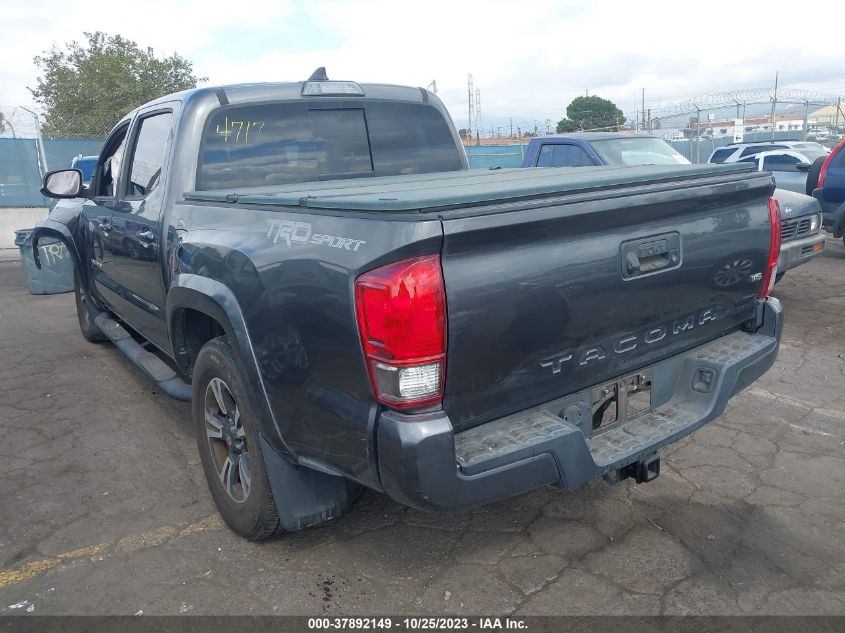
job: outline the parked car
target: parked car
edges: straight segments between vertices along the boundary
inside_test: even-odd
[[[579,167],[599,165],[618,166],[630,166],[648,164],[689,164],[688,160],[662,140],[655,136],[612,133],[571,133],[531,138],[525,153],[522,167]],[[778,200],[782,213],[781,231],[782,241],[776,280],[780,280],[785,272],[808,261],[823,252],[825,245],[825,237],[820,224],[821,207],[815,199],[804,194],[777,188],[772,195]],[[749,260],[740,258],[730,263],[748,274],[754,269]],[[754,162],[756,154],[736,162]],[[783,152],[790,150],[776,150],[765,154]],[[729,269],[728,274],[733,275],[733,271]]]
[[[92,178],[93,172],[97,162],[98,156],[85,156],[81,154],[73,158],[70,167],[79,169],[82,173],[84,186],[89,186]]]
[[[823,224],[836,238],[842,237],[845,232],[845,140],[831,151],[827,157],[816,160],[811,168],[808,178],[807,187],[822,206]]]
[[[708,163],[726,163],[735,162],[761,152],[777,150],[789,150],[800,153],[805,158],[803,162],[812,163],[816,158],[827,155],[830,150],[817,142],[797,141],[765,141],[761,142],[754,142],[734,143],[715,149],[708,159]]]
[[[805,155],[797,151],[789,150],[767,150],[740,159],[736,162],[747,162],[755,164],[758,171],[768,171],[773,174],[777,188],[804,194],[806,190],[807,176],[812,163]]]
[[[770,177],[743,165],[660,165],[619,169],[470,171],[457,131],[439,97],[421,88],[328,81],[322,69],[303,82],[199,88],[163,97],[125,115],[106,142],[85,198],[80,170],[67,169],[45,175],[44,192],[76,203],[55,211],[35,229],[34,239],[56,237],[66,243],[77,267],[76,305],[81,332],[91,341],[110,340],[169,394],[191,401],[200,458],[213,499],[229,527],[246,538],[261,539],[339,516],[364,485],[418,509],[433,510],[491,502],[549,484],[572,488],[594,479],[650,481],[660,473],[659,450],[719,416],[730,398],[770,368],[778,352],[784,313],[771,292],[779,254],[780,213]],[[136,259],[113,241],[126,238],[153,256]],[[112,175],[104,169],[125,138],[127,154]],[[725,276],[723,267],[736,260],[750,263],[750,271]]]

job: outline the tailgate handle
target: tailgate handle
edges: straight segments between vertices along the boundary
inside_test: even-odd
[[[627,241],[621,244],[622,266],[622,279],[629,279],[653,273],[668,271],[678,267],[681,262],[680,233],[673,232],[665,234]]]

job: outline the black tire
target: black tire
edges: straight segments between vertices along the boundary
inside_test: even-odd
[[[84,338],[90,342],[97,343],[108,340],[106,336],[95,323],[95,319],[101,312],[93,303],[88,295],[81,287],[79,276],[75,273],[75,286],[74,288],[77,313],[80,329]]]
[[[199,453],[211,495],[223,519],[235,533],[250,540],[257,541],[268,539],[282,531],[274,498],[271,490],[257,433],[261,409],[253,393],[244,382],[228,337],[223,336],[210,340],[200,351],[194,367],[192,383],[192,411]],[[212,421],[207,422],[206,412],[211,414]]]
[[[822,165],[827,158],[823,156],[816,159],[812,164],[807,174],[806,187],[805,187],[807,195],[811,195],[817,186]]]
[[[782,279],[785,274],[784,272],[780,272],[782,273],[777,273],[775,279],[775,284],[777,284]]]

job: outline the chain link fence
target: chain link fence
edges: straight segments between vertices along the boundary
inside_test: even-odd
[[[81,157],[98,155],[110,129],[106,126],[87,121],[81,115],[76,122],[63,122],[62,128],[68,131],[60,133],[51,133],[49,127],[45,128],[43,118],[35,111],[25,107],[12,107],[0,106],[0,208],[46,207],[50,201],[39,193],[43,177],[46,172],[69,167]]]

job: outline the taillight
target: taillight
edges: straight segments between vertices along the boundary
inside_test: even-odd
[[[845,147],[845,143],[840,143],[840,145],[835,148],[830,152],[825,160],[822,165],[820,170],[816,188],[822,188],[825,180],[828,169],[835,155]]]
[[[446,304],[445,291],[439,255],[431,255],[396,262],[373,270],[359,277],[355,282],[356,316],[373,392],[378,401],[393,408],[406,409],[439,403],[442,399],[445,376],[446,344]]]
[[[768,203],[768,207],[770,223],[770,247],[767,264],[763,275],[762,284],[758,296],[761,300],[769,296],[774,287],[777,273],[777,267],[781,245],[781,215],[778,201],[774,198],[770,197]]]

